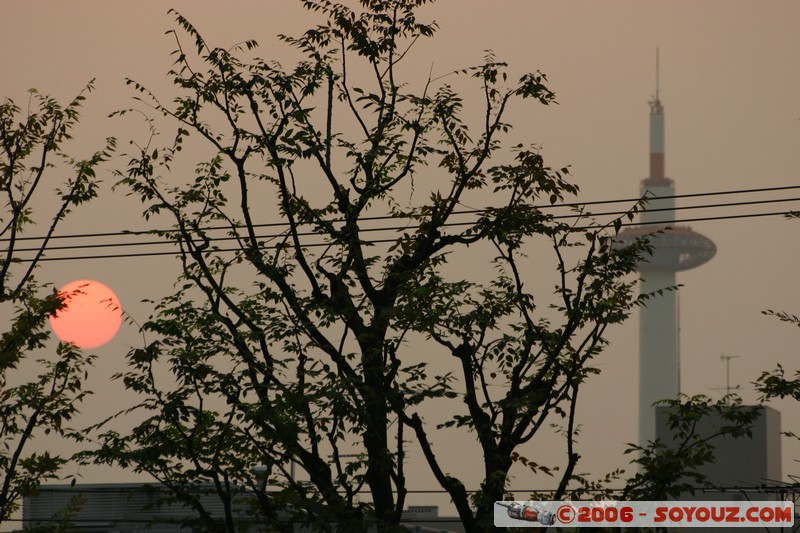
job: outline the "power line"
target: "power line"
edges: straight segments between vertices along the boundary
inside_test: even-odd
[[[786,216],[793,211],[776,211],[778,212],[756,213],[718,216],[689,218],[671,221],[667,224],[659,221],[643,223],[622,223],[621,227],[643,226],[648,225],[673,227],[679,224],[691,222],[728,220],[776,216]],[[37,261],[55,261],[101,259],[129,258],[138,257],[171,256],[178,255],[178,250],[159,252],[147,252],[120,254],[89,255],[62,257],[42,257]],[[393,238],[377,239],[361,242],[366,245],[389,243],[395,243],[399,239]],[[221,253],[242,252],[242,248],[226,248],[208,249],[207,253]],[[303,244],[302,248],[325,247],[334,246],[328,242]],[[597,225],[577,227],[577,230],[601,229],[609,225]],[[278,249],[280,244],[259,246],[259,249]],[[455,226],[472,225],[472,222],[451,223],[449,227]],[[21,262],[31,262],[33,259],[17,259]],[[381,231],[386,228],[374,228]],[[78,250],[84,247],[76,246]],[[312,232],[311,235],[320,235]]]
[[[736,207],[800,201],[800,197],[735,202],[729,202],[668,208],[647,209],[648,213],[659,212],[672,212],[686,210],[707,209],[727,207]],[[159,241],[117,242],[109,243],[66,245],[60,246],[48,246],[46,251],[85,249],[127,247],[152,246],[170,244],[174,244],[173,241]],[[577,213],[566,215],[555,215],[551,217],[555,220],[606,216],[620,216],[625,214],[629,211],[608,211],[606,212],[581,214]],[[405,226],[388,226],[384,227],[360,228],[359,232],[396,231],[409,229]],[[257,239],[274,239],[282,237],[286,234],[274,233],[273,234],[257,235]],[[16,253],[31,252],[39,252],[39,247],[15,248]],[[444,224],[445,227],[472,225],[476,222],[452,222]],[[213,240],[217,242],[237,240],[241,237],[229,236],[225,237],[214,237]],[[298,236],[316,236],[321,234],[313,231],[298,232]],[[275,223],[274,225],[287,225],[284,223]],[[231,230],[230,226],[225,228]]]
[[[658,196],[658,199],[678,199],[745,194],[783,191],[800,189],[800,185],[787,186],[728,190],[665,196]],[[53,235],[51,239],[89,238],[153,234],[157,232],[169,232],[174,230],[155,229],[157,230],[123,230],[110,232],[58,235]],[[612,199],[583,202],[549,204],[531,207],[542,209],[567,208],[584,207],[594,205],[603,205],[619,203],[635,203],[641,201],[641,197],[634,198]],[[360,221],[369,221],[390,220],[404,218],[412,218],[416,215],[385,215],[362,217]],[[214,231],[236,229],[241,229],[245,226],[236,225],[232,226],[215,226],[202,228],[203,231]],[[288,222],[254,224],[252,228],[283,227],[288,227]],[[479,209],[454,210],[453,215],[475,214],[485,212]],[[45,237],[16,237],[16,241],[41,240]],[[753,201],[753,203],[764,203],[784,201],[793,201],[797,199],[777,199],[764,201]],[[675,210],[697,208],[691,205],[684,207],[676,207]],[[606,214],[623,214],[628,211],[615,211]],[[332,223],[345,221],[342,219],[334,219],[326,222]],[[8,242],[10,239],[0,237],[0,242]],[[741,205],[748,205],[748,202],[742,202]],[[607,213],[600,213],[593,216],[599,216]],[[563,215],[567,217],[577,215]],[[658,211],[654,209],[648,211]],[[718,204],[722,206],[726,204]]]
[[[800,197],[791,197],[709,203],[686,206],[642,209],[650,213],[723,208],[740,208],[750,206],[800,201]],[[691,222],[787,215],[794,210],[754,213],[740,213],[728,215],[685,218],[667,222],[659,221],[645,223],[623,222],[620,226],[673,225]],[[175,241],[166,240],[154,241],[145,241],[58,245],[46,247],[47,251],[83,250],[128,247],[149,247],[162,245],[176,245]],[[174,249],[162,252],[150,251],[116,254],[104,254],[56,257],[41,257],[39,261],[57,261],[87,259],[106,259],[176,255],[180,252]],[[718,191],[657,197],[659,199],[705,197],[772,192],[800,189],[798,185],[789,186]],[[176,233],[174,230],[129,231],[53,236],[52,239],[71,239],[146,235],[164,233]],[[550,220],[581,219],[611,216],[616,217],[624,216],[631,210],[613,210],[595,213],[581,210],[568,214],[556,214],[548,216]],[[583,208],[590,205],[603,205],[627,202],[639,202],[642,198],[632,198],[546,205],[541,207],[530,206],[537,209],[567,208]],[[255,235],[259,241],[272,241],[286,238],[289,222],[255,224],[252,228],[285,228],[282,232]],[[358,233],[404,231],[414,228],[408,225],[360,228]],[[413,214],[362,217],[359,221],[392,220],[414,218]],[[232,231],[245,228],[239,225],[200,228],[191,232],[208,232],[222,230]],[[249,236],[229,235],[209,238],[216,243],[231,241],[248,240]],[[219,253],[242,252],[243,246],[224,248],[214,247],[208,252]],[[360,241],[366,245],[398,242],[396,237]],[[478,220],[444,223],[443,227],[455,227],[474,226]],[[297,237],[331,237],[316,231],[302,231],[297,233]],[[609,227],[610,223],[594,223],[575,229],[590,230]],[[483,214],[486,210],[469,209],[454,211],[455,215]],[[14,249],[13,253],[39,253],[40,246]],[[323,242],[304,243],[302,247],[336,246],[329,241]],[[261,242],[259,249],[275,249],[282,244],[265,244]],[[17,237],[15,241],[43,240],[43,237]],[[36,259],[14,258],[20,262],[31,262]],[[0,239],[0,242],[10,242],[10,239]],[[328,223],[334,223],[338,220],[329,220]]]

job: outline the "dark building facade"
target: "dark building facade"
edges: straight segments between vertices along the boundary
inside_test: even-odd
[[[715,446],[714,462],[703,465],[699,471],[715,487],[727,488],[725,493],[710,491],[699,492],[694,499],[719,500],[771,500],[780,498],[779,488],[782,484],[780,412],[768,407],[755,407],[760,413],[752,426],[752,437],[744,436],[737,438],[726,436],[717,437],[710,441]],[[668,426],[669,416],[669,407],[659,406],[656,410],[656,437],[669,447],[675,445]],[[697,430],[700,435],[710,435],[719,431],[726,422],[718,417],[706,417],[699,423]],[[741,409],[753,409],[754,407],[742,406]],[[759,488],[766,489],[759,493]]]
[[[78,533],[189,533],[200,530],[186,525],[184,521],[197,517],[197,512],[181,503],[167,501],[169,492],[159,484],[112,483],[108,484],[64,485],[43,485],[38,494],[23,498],[23,526],[33,531],[44,530],[45,526],[66,520],[69,524],[69,530]],[[410,533],[463,533],[464,529],[458,517],[439,517],[437,506],[411,506],[403,514],[404,525]],[[195,496],[205,511],[214,518],[224,517],[224,509],[220,498],[212,492]],[[248,524],[248,510],[254,501],[246,495],[232,505],[232,513],[237,521]],[[243,525],[242,531],[257,533],[271,531],[254,520],[251,526]],[[298,524],[292,529],[297,533],[312,533],[309,528]]]

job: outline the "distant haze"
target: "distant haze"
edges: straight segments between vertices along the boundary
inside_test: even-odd
[[[442,27],[433,39],[421,43],[405,67],[410,83],[480,62],[489,48],[516,73],[539,70],[546,74],[560,104],[547,108],[530,106],[518,111],[509,141],[539,144],[550,167],[570,166],[584,201],[637,197],[639,182],[648,172],[648,101],[655,92],[655,48],[661,48],[661,95],[666,117],[666,175],[676,181],[677,194],[800,185],[800,4],[794,0],[764,2],[731,0],[725,2],[613,0],[608,1],[444,0],[420,11]],[[64,100],[75,95],[88,80],[97,77],[97,90],[88,98],[73,146],[78,155],[87,156],[109,135],[118,135],[123,152],[129,139],[142,139],[147,130],[136,120],[106,119],[110,111],[134,105],[123,78],[132,77],[168,99],[175,93],[166,76],[175,40],[164,32],[175,26],[166,9],[171,5],[192,21],[210,42],[226,47],[252,37],[262,44],[256,55],[291,61],[293,55],[275,40],[276,33],[298,33],[321,20],[291,0],[247,1],[117,2],[40,0],[0,2],[0,94],[22,102],[31,86]],[[692,222],[691,226],[717,243],[718,253],[708,265],[680,274],[681,382],[684,393],[722,396],[726,371],[720,354],[739,356],[731,361],[731,379],[747,403],[757,399],[749,382],[779,362],[790,372],[800,368],[800,330],[760,314],[767,307],[800,314],[800,223],[778,217]],[[581,463],[577,471],[601,475],[624,464],[625,443],[637,440],[638,321],[636,317],[610,333],[611,345],[597,362],[602,371],[582,393]],[[58,286],[74,279],[96,279],[112,287],[135,320],[143,322],[152,308],[139,300],[166,294],[180,266],[170,257],[52,262],[44,265],[37,276]],[[101,198],[77,212],[60,231],[70,233],[146,228],[138,202],[110,189],[115,177],[107,174]],[[142,342],[133,325],[124,323],[118,337],[95,352],[100,355],[93,380],[95,395],[84,408],[87,417],[106,415],[129,398],[107,377],[122,368],[124,353]],[[680,211],[677,219],[800,209],[800,201],[757,206]],[[558,446],[532,444],[520,453],[540,463],[558,464],[566,455]],[[800,431],[800,410],[795,402],[776,402],[785,430]],[[85,482],[125,481],[132,476],[98,469],[82,472]],[[783,444],[784,475],[800,472],[794,460],[800,449],[793,440]],[[553,478],[519,476],[512,488],[552,488]],[[738,196],[733,200],[800,197],[800,191]],[[409,484],[409,489],[438,489],[428,474]],[[409,505],[434,501],[446,508],[448,499],[411,495]],[[467,457],[454,454],[452,469],[462,473]],[[678,200],[678,205],[703,205],[724,199]]]

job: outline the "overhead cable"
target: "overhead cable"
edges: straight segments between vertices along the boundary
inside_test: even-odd
[[[662,196],[657,199],[678,199],[771,192],[800,189],[800,185],[730,190]],[[58,239],[89,238],[140,235],[146,235],[158,232],[167,232],[172,230],[158,229],[154,230],[122,230],[111,232],[53,235],[50,240]],[[577,208],[595,205],[603,205],[619,203],[625,203],[630,204],[640,202],[644,198],[611,199],[582,202],[560,203],[531,206],[540,209],[569,208]],[[413,215],[394,214],[360,217],[360,221],[394,220],[405,218],[413,218]],[[252,228],[283,227],[288,227],[288,222],[274,222],[253,224]],[[213,226],[201,228],[204,231],[213,231],[239,229],[245,227],[240,225],[233,226]],[[729,205],[746,205],[751,204],[790,201],[797,200],[793,199],[780,199],[734,203]],[[454,210],[453,215],[481,214],[485,211],[481,209]],[[14,241],[41,240],[45,237],[16,237]],[[628,211],[614,211],[612,212],[591,214],[594,216],[624,214]],[[676,207],[675,210],[699,208],[694,206]],[[335,219],[326,221],[332,223],[345,221],[342,219]],[[706,207],[724,206],[727,204],[710,204]],[[9,238],[1,238],[0,242],[8,242]],[[569,218],[579,215],[562,215]],[[658,211],[655,209],[647,211]]]
[[[729,220],[738,219],[789,215],[793,211],[778,211],[776,212],[756,213],[716,216],[689,218],[670,221],[666,223],[662,221],[649,222],[645,223],[634,222],[622,223],[621,227],[650,225],[657,226],[667,226],[671,227],[690,222]],[[175,256],[180,253],[175,250],[171,251],[92,255],[57,257],[42,257],[37,261],[55,261],[122,258],[163,256]],[[220,253],[241,252],[245,250],[240,247],[207,249],[202,253]],[[386,238],[382,239],[366,240],[360,242],[367,245],[398,242],[398,238]],[[607,228],[611,224],[597,224],[588,226],[581,226],[574,228],[578,230],[590,230]],[[329,247],[334,243],[327,242],[302,244],[302,248]],[[259,249],[277,249],[283,245],[277,244],[259,246]],[[455,226],[474,225],[473,221],[448,224],[449,227]],[[20,262],[30,262],[32,259],[19,259]],[[310,234],[320,236],[317,232]]]

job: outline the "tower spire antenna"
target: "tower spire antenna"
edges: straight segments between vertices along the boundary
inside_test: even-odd
[[[659,73],[660,75],[659,47],[657,47],[656,52],[656,90],[655,97],[656,101],[659,101],[659,94],[660,84]]]
[[[660,101],[660,50],[658,46],[656,49],[656,78],[655,95],[649,102],[651,110],[651,114],[663,114],[663,107]]]

